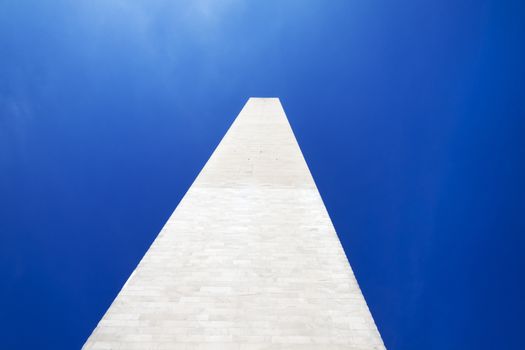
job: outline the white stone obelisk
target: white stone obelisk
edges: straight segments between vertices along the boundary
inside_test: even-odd
[[[223,349],[227,350],[300,349],[384,349],[383,343],[281,105],[278,98],[250,98],[205,166],[85,344],[83,349]]]

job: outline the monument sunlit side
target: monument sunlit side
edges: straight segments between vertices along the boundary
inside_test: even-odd
[[[221,349],[249,350],[278,349],[384,349],[383,343],[280,103],[278,98],[250,98],[205,166],[85,344],[84,349]]]

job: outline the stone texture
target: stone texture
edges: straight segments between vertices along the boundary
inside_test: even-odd
[[[222,349],[227,350],[314,349],[384,349],[383,343],[359,288],[332,224],[278,99],[272,98],[251,98],[247,103],[144,257],[86,343],[83,349]]]

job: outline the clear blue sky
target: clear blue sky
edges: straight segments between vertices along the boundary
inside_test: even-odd
[[[115,1],[111,0],[61,1],[0,0],[0,340],[5,349],[75,349],[81,346],[157,234],[249,96],[276,96],[280,97],[388,349],[525,349],[525,302],[525,2],[492,0],[310,1]]]

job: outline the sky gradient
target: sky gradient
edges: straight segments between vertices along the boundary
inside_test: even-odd
[[[521,1],[375,1],[113,1],[0,1],[0,337],[6,349],[76,349],[83,344],[249,97],[278,96],[282,103],[386,345],[388,349],[525,349],[525,218],[525,3]]]

